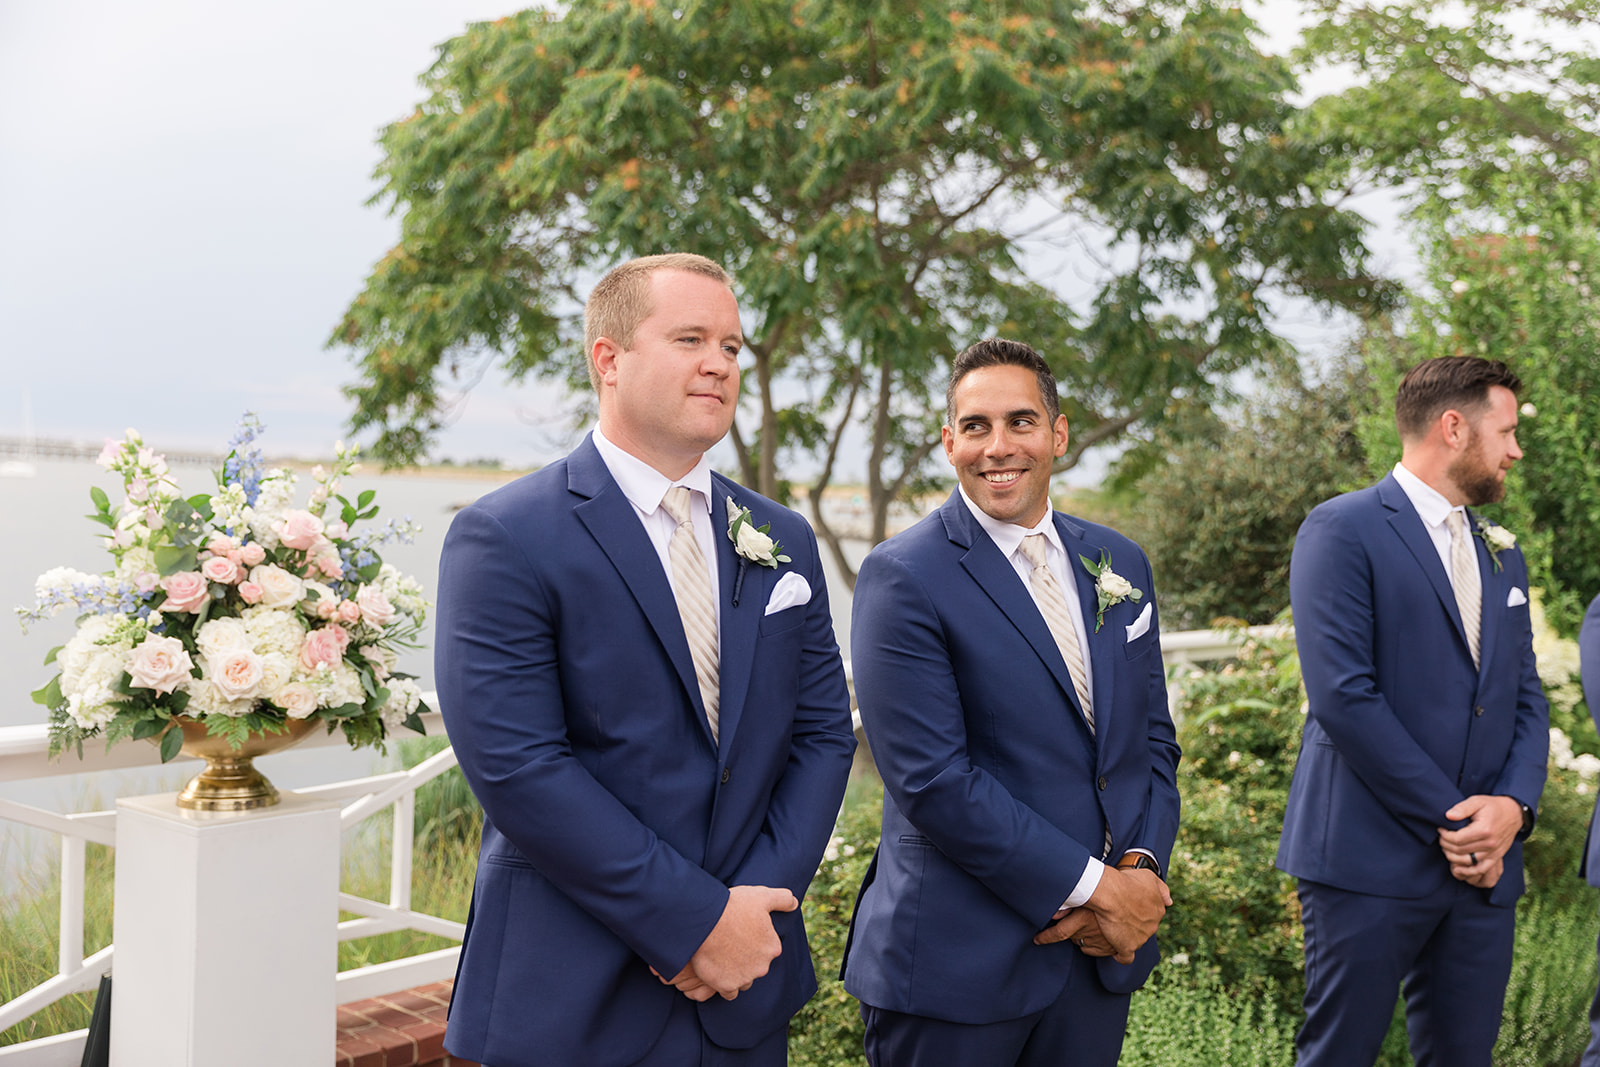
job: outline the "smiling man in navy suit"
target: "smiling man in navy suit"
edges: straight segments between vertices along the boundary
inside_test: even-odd
[[[1465,509],[1502,499],[1506,473],[1522,455],[1516,439],[1519,379],[1500,361],[1446,356],[1411,368],[1398,389],[1395,414],[1404,452],[1394,471],[1376,485],[1332,499],[1313,510],[1298,533],[1291,564],[1291,596],[1308,711],[1278,854],[1278,867],[1297,878],[1305,933],[1306,1019],[1297,1039],[1299,1064],[1350,1067],[1374,1063],[1403,982],[1410,1047],[1418,1067],[1487,1067],[1495,1044],[1512,957],[1515,903],[1523,889],[1520,842],[1530,832],[1546,776],[1548,717],[1532,647],[1526,564],[1510,533]]]
[[[863,1006],[868,1061],[876,1067],[1111,1065],[1118,1059],[1132,992],[1158,959],[1154,934],[1171,900],[1162,877],[1176,835],[1180,803],[1174,779],[1179,752],[1168,710],[1151,571],[1142,550],[1113,530],[1051,511],[1049,493],[1052,463],[1067,450],[1068,430],[1048,364],[1026,344],[993,338],[972,346],[954,361],[942,441],[960,486],[938,512],[876,548],[861,565],[853,607],[852,660],[862,720],[885,787],[881,841],[857,903],[843,978]]]
[[[798,904],[824,851],[843,793],[854,747],[848,697],[814,535],[800,516],[711,472],[703,454],[729,431],[737,400],[742,328],[729,277],[699,255],[667,255],[630,261],[601,279],[585,311],[587,359],[598,398],[599,428],[566,458],[486,496],[456,516],[443,549],[438,596],[436,671],[441,707],[463,771],[486,812],[479,866],[445,1042],[452,1054],[497,1067],[543,1064],[771,1067],[785,1063],[787,1022],[816,988]]]

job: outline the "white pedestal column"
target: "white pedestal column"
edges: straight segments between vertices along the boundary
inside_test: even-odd
[[[281,804],[257,812],[222,814],[177,809],[174,793],[121,799],[117,805],[111,1064],[115,1067],[277,1067],[331,1062],[335,1047],[338,892],[340,825],[337,802],[303,799],[285,791]]]

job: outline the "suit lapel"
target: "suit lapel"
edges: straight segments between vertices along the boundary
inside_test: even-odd
[[[1390,512],[1389,524],[1422,569],[1452,622],[1465,650],[1468,646],[1463,623],[1453,587],[1436,548],[1415,508],[1391,473],[1378,484],[1379,499]]]
[[[657,553],[629,501],[610,474],[589,437],[568,457],[569,490],[587,498],[575,506],[574,512],[620,574],[655,633],[704,724],[704,708],[691,655],[675,599]]]
[[[1018,630],[1054,677],[1070,705],[1081,719],[1081,710],[1070,675],[1048,626],[1028,590],[1024,587],[1012,565],[978,524],[957,490],[941,509],[948,537],[953,543],[966,550],[960,561],[966,571]]]
[[[719,729],[722,751],[726,752],[740,720],[751,677],[757,635],[774,577],[779,571],[747,561],[738,605],[732,604],[741,560],[725,533],[729,521],[727,509],[729,496],[739,501],[740,487],[713,473],[713,492],[717,498],[712,501],[711,515],[719,579],[720,619],[720,686]],[[764,525],[767,520],[756,514],[757,525]]]

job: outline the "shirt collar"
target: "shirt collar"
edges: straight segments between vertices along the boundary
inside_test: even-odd
[[[1065,550],[1053,520],[1053,510],[1048,508],[1040,522],[1031,528],[998,520],[973,503],[958,482],[958,490],[963,501],[981,527],[990,537],[1003,554],[1008,559],[1017,552],[1024,538],[1035,533],[1044,534],[1051,545],[1064,554]]]
[[[1402,464],[1397,462],[1393,470],[1393,475],[1424,523],[1430,527],[1439,527],[1446,523],[1450,511],[1465,510],[1450,504],[1445,497]]]
[[[709,515],[711,506],[711,468],[704,454],[692,469],[679,479],[673,480],[667,478],[644,461],[625,451],[605,437],[597,426],[592,432],[592,439],[603,461],[625,496],[638,511],[647,515],[659,508],[667,490],[680,485],[695,491]]]

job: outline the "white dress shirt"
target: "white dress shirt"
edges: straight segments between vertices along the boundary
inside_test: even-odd
[[[973,503],[962,488],[961,498],[975,519],[1011,564],[1037,607],[1031,575],[1033,567],[1020,550],[1023,538],[1038,532],[1047,538],[1046,561],[1057,580],[1076,630],[1087,677],[1092,691],[1093,670],[1081,604],[1076,594],[1076,583],[1069,569],[1065,550],[1053,521],[1053,510],[1048,509],[1039,524],[1031,528],[995,519]],[[1092,896],[1105,870],[1105,864],[1091,855],[1080,880],[1062,905],[1063,910],[1081,906]],[[1102,727],[1109,709],[1094,708],[1097,729]]]
[[[720,640],[720,596],[712,505],[711,469],[705,456],[681,478],[671,481],[648,464],[611,443],[596,426],[591,436],[602,460],[633,508],[656,551],[665,574],[671,579],[669,547],[677,523],[662,505],[665,493],[676,485],[692,490],[691,514],[702,553],[707,563],[719,644]]]
[[[1451,558],[1451,540],[1447,517],[1453,511],[1461,511],[1465,521],[1464,507],[1451,505],[1445,497],[1400,463],[1393,468],[1394,477],[1412,504],[1429,535],[1430,539],[1438,554],[1445,573],[1454,586]],[[1467,524],[1468,536],[1472,536],[1470,520]]]

